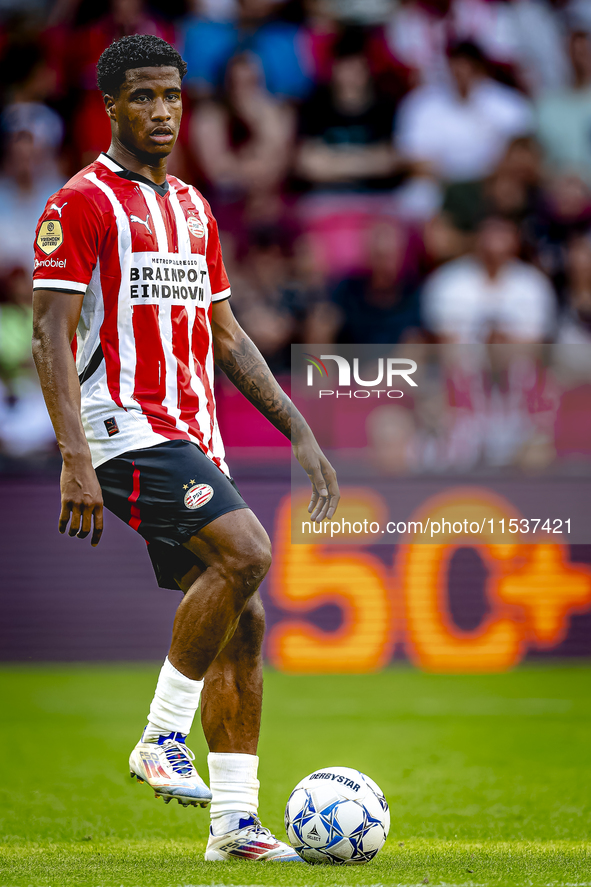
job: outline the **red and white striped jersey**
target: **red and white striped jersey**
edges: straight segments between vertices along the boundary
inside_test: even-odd
[[[214,363],[211,324],[212,303],[230,297],[230,287],[222,259],[217,226],[208,204],[195,188],[170,175],[162,187],[121,167],[104,153],[92,164],[80,172],[49,199],[36,231],[34,288],[84,294],[82,310],[73,346],[81,383],[82,419],[95,467],[124,452],[174,439],[190,439],[228,475],[216,414],[214,395]]]

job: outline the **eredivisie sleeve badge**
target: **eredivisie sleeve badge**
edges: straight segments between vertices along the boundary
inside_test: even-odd
[[[42,222],[36,242],[38,246],[47,256],[52,253],[63,243],[63,232],[61,222],[57,220],[51,220]]]

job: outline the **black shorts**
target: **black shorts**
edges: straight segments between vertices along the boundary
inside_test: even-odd
[[[96,469],[106,507],[143,536],[147,543],[149,555],[160,587],[179,590],[173,575],[182,576],[196,563],[196,557],[182,545],[209,523],[224,514],[247,507],[236,486],[194,443],[175,439],[144,449],[132,450],[110,460]]]

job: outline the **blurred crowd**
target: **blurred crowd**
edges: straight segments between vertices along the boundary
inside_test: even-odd
[[[591,343],[591,0],[153,0],[0,0],[1,137],[0,212],[0,454],[35,453],[53,441],[30,358],[32,241],[36,222],[49,195],[109,145],[110,130],[95,78],[95,62],[108,43],[128,33],[155,34],[175,43],[187,62],[183,128],[169,170],[203,190],[218,220],[235,313],[277,374],[288,373],[291,343],[505,343],[558,342],[566,345]]]

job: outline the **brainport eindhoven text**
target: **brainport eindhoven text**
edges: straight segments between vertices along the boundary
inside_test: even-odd
[[[154,268],[144,266],[143,268],[134,267],[130,268],[130,295],[132,299],[139,298],[159,298],[188,299],[203,301],[205,294],[203,283],[207,272],[193,268],[186,269],[174,267]],[[171,286],[165,284],[144,282],[134,283],[134,281],[166,281],[183,283],[186,277],[187,285]],[[197,285],[190,286],[191,282]]]
[[[321,399],[326,397],[367,399],[373,397],[379,398],[383,396],[393,399],[398,399],[404,397],[404,391],[393,387],[396,384],[406,383],[409,387],[417,387],[417,383],[410,377],[417,371],[417,364],[414,360],[403,358],[378,358],[377,367],[372,374],[376,377],[367,379],[362,378],[358,358],[352,360],[352,368],[350,361],[340,355],[331,354],[323,355],[319,356],[321,361],[333,361],[336,365],[338,374],[337,381],[337,387],[332,389],[325,388],[318,391],[318,397]],[[307,368],[307,386],[312,387],[315,383],[313,372],[314,367],[310,365]],[[368,373],[369,367],[364,366],[364,373]],[[386,387],[377,387],[385,384]]]

